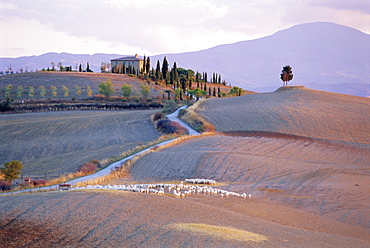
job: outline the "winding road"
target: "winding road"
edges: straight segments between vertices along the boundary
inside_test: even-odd
[[[78,178],[67,182],[67,184],[74,185],[81,183],[90,181],[106,176],[112,172],[116,167],[120,167],[122,164],[140,154],[147,152],[155,146],[162,146],[168,144],[174,140],[168,140],[155,145],[154,145],[123,159],[113,163],[99,171],[93,174]],[[188,129],[190,136],[197,136],[201,134],[197,132],[181,120],[178,117],[178,112],[182,109],[186,109],[188,106],[184,106],[177,109],[174,113],[167,115],[167,116],[170,121],[176,121],[182,126]],[[5,193],[0,195],[6,195],[24,193],[38,191],[45,191],[58,190],[60,185],[53,185],[51,186],[47,186],[45,187],[28,189],[20,191]]]

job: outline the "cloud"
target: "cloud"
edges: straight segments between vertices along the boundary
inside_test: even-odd
[[[64,32],[54,30],[52,25],[47,25],[39,23],[37,20],[29,20],[13,17],[7,17],[0,20],[0,26],[7,26],[7,29],[13,31],[6,33],[7,38],[2,40],[1,43],[0,53],[2,57],[7,57],[33,55],[38,55],[47,52],[66,52],[80,54],[89,54],[98,53],[100,49],[106,53],[111,53],[130,54],[134,51],[138,51],[139,54],[144,52],[138,47],[133,47],[120,43],[100,40],[95,37],[83,36],[77,37]],[[5,34],[0,30],[0,36],[4,38]],[[19,27],[23,27],[20,30]]]
[[[15,9],[16,7],[17,6],[11,3],[0,3],[0,10],[6,10]]]
[[[370,14],[370,2],[365,0],[349,0],[351,1],[345,0],[310,0],[309,3],[313,6],[318,6],[325,7],[333,9],[342,10],[352,10],[365,13],[366,14]]]
[[[320,21],[327,22],[332,22],[343,25],[358,29],[366,33],[370,33],[370,15],[366,13],[368,11],[361,11],[357,10],[360,5],[356,5],[356,3],[360,4],[360,1],[355,0],[353,5],[347,6],[348,4],[341,0],[336,1],[326,0],[320,1],[312,0],[305,3],[298,3],[298,2],[291,6],[294,11],[289,12],[284,15],[283,21],[287,23],[291,23],[293,25],[300,21],[301,23],[308,22],[316,22]],[[309,14],[303,15],[301,14],[309,11]]]

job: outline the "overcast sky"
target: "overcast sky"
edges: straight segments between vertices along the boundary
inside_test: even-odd
[[[263,37],[297,24],[321,21],[333,22],[355,28],[366,33],[370,34],[370,0],[364,0],[61,0],[0,0],[0,57],[12,57],[38,55],[49,52],[62,52],[82,54],[109,53],[129,55],[133,54],[150,55],[196,51],[224,44]]]

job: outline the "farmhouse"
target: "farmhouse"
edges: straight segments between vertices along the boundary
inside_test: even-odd
[[[143,66],[143,59],[139,58],[137,54],[134,56],[123,57],[111,60],[111,65],[113,74],[114,73],[126,73],[131,70],[135,69],[135,71],[142,70]]]

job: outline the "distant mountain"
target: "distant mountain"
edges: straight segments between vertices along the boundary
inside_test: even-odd
[[[27,56],[15,58],[0,58],[0,71],[5,71],[10,65],[14,71],[19,71],[20,68],[26,69],[26,68],[30,71],[40,70],[43,68],[47,69],[52,67],[51,62],[55,62],[55,68],[60,61],[63,66],[72,66],[73,70],[81,64],[83,68],[87,68],[87,62],[89,62],[90,69],[91,69],[95,72],[100,72],[100,67],[102,62],[110,63],[110,60],[116,58],[124,56],[125,55],[111,54],[104,54],[98,53],[93,55],[83,54],[56,53],[48,53],[37,56]]]
[[[178,54],[164,54],[150,57],[154,68],[158,59],[162,63],[163,57],[166,56],[171,66],[176,61],[179,67],[201,72],[207,72],[210,79],[213,71],[219,73],[227,82],[245,89],[261,92],[272,91],[281,86],[280,73],[284,65],[292,65],[294,77],[289,85],[302,85],[314,89],[363,96],[370,95],[370,35],[352,28],[332,23],[317,22],[297,25],[260,39],[239,42],[232,44],[222,45],[205,50]],[[50,53],[38,56],[14,58],[0,58],[0,70],[4,70],[11,64],[14,70],[21,67],[35,70],[50,67],[52,61],[56,63],[61,62],[65,65],[70,65],[74,68],[78,64],[83,64],[86,68],[86,62],[89,62],[92,69],[98,73],[101,62],[108,62],[112,59],[124,55],[112,54],[76,55],[64,53]]]
[[[243,88],[260,92],[271,91],[282,85],[280,74],[283,66],[292,65],[294,77],[289,85],[303,85],[315,89],[362,96],[370,95],[370,35],[348,27],[332,23],[324,23],[320,22],[297,25],[285,30],[280,31],[270,36],[254,40],[240,42],[226,45],[222,45],[202,51],[177,54],[166,54],[151,58],[153,62],[166,56],[170,63],[175,60],[178,66],[195,70],[220,73],[228,82]]]

